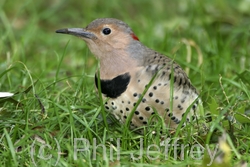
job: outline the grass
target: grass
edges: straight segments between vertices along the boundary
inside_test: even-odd
[[[249,125],[250,95],[250,22],[249,1],[245,0],[197,1],[193,0],[181,1],[147,1],[143,0],[133,1],[85,1],[73,2],[64,0],[47,2],[43,1],[37,2],[26,0],[20,2],[0,0],[0,91],[16,93],[12,98],[0,98],[0,166],[137,166],[207,166],[210,162],[208,150],[220,149],[212,166],[240,166],[242,162],[249,163],[250,145]],[[183,129],[178,129],[175,134],[168,134],[169,143],[173,144],[178,141],[179,146],[176,151],[172,146],[166,152],[161,135],[148,133],[142,135],[126,130],[126,127],[113,121],[109,114],[104,113],[94,86],[94,74],[98,65],[96,60],[89,51],[85,43],[74,37],[56,34],[55,30],[67,27],[84,27],[93,20],[101,17],[114,17],[122,20],[129,24],[142,43],[151,48],[172,57],[187,71],[192,83],[199,89],[205,112],[211,112],[213,120],[209,124],[209,132],[202,136],[197,134],[191,125]],[[193,150],[190,148],[196,144],[201,144]],[[159,120],[159,125],[155,126],[156,132],[161,123]],[[194,158],[191,151],[196,151]],[[182,152],[181,145],[186,146]],[[140,148],[144,149],[141,155]],[[205,148],[202,152],[199,148]]]

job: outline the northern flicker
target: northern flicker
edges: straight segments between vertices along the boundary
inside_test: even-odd
[[[134,112],[130,125],[132,129],[143,126],[147,126],[151,116],[157,113],[163,118],[167,127],[174,129],[178,126],[186,111],[188,112],[185,122],[193,120],[196,111],[200,102],[197,91],[191,83],[188,77],[179,65],[168,57],[148,48],[142,44],[129,26],[125,23],[119,20],[112,18],[101,18],[93,21],[85,28],[69,28],[57,30],[57,33],[69,34],[79,37],[85,41],[88,47],[100,62],[100,84],[103,97],[108,101],[104,104],[107,111],[112,113],[121,123],[125,123],[126,120],[147,86],[150,86]],[[96,73],[95,82],[98,88],[97,75]],[[151,85],[148,85],[151,80]]]

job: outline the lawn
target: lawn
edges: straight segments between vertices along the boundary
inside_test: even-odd
[[[0,0],[0,92],[9,92],[15,95],[11,97],[0,97],[0,166],[131,166],[233,166],[250,166],[250,158],[250,0],[209,0],[151,1],[147,0],[127,1],[114,0],[106,1],[95,0],[71,1],[62,0],[40,1],[25,0],[21,1]],[[156,134],[148,133],[141,135],[130,130],[124,125],[120,125],[110,114],[106,113],[95,90],[94,76],[98,63],[83,41],[73,36],[56,34],[55,30],[63,28],[86,27],[92,20],[104,17],[111,17],[120,19],[129,24],[142,43],[151,48],[171,57],[185,69],[194,86],[199,90],[205,112],[210,113],[212,120],[206,122],[208,128],[204,133],[200,133],[195,126],[189,125],[172,133],[165,131],[165,137],[157,133],[161,124],[154,126]]]

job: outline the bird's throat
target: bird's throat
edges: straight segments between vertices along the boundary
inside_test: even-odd
[[[103,79],[107,80],[108,79],[112,79],[118,76],[136,68],[137,64],[135,60],[125,55],[112,55],[114,56],[110,56],[110,58],[100,59],[100,78]]]

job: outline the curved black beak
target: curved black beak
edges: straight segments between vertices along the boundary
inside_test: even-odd
[[[67,29],[62,29],[56,30],[56,33],[68,34],[84,38],[88,38],[91,39],[96,38],[94,34],[90,32],[83,28],[65,28]]]

